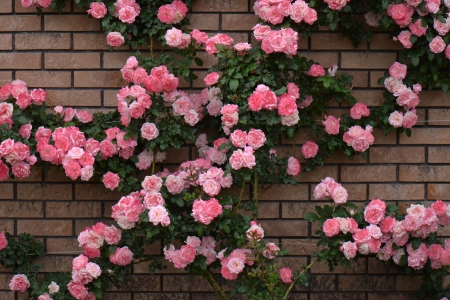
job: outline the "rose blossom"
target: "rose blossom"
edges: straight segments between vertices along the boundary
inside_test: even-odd
[[[299,161],[295,158],[293,157],[289,157],[287,165],[287,174],[293,176],[297,176],[300,171],[300,165]]]
[[[398,128],[402,126],[403,122],[403,113],[401,112],[395,111],[391,113],[388,120],[390,125],[391,125],[396,128]]]
[[[120,177],[116,174],[111,172],[106,172],[108,173],[104,174],[102,182],[104,183],[105,187],[111,190],[112,190],[116,189],[119,185],[120,181]]]
[[[87,11],[88,14],[92,15],[92,17],[96,19],[100,19],[104,17],[107,13],[107,9],[104,3],[102,2],[93,2],[91,3],[90,4],[90,9],[88,10]]]
[[[331,197],[336,204],[339,205],[345,203],[348,199],[348,194],[346,189],[340,185],[333,189],[333,190],[331,194]]]
[[[211,72],[213,73],[209,73],[206,77],[205,75],[204,81],[207,86],[210,86],[216,84],[218,82],[220,75],[216,72]]]
[[[48,287],[49,291],[50,296],[51,295],[58,292],[59,290],[59,286],[56,282],[52,281]]]
[[[414,109],[405,113],[404,117],[403,118],[402,126],[405,128],[412,128],[412,126],[414,126],[417,121],[418,117]]]
[[[131,263],[133,259],[133,253],[129,250],[127,246],[121,248],[117,248],[115,252],[110,256],[110,261],[114,264],[122,266],[125,266]]]
[[[407,66],[398,62],[393,63],[389,69],[389,72],[390,76],[391,76],[398,80],[401,80],[405,78],[407,70]]]
[[[355,257],[358,249],[356,244],[348,241],[348,242],[343,243],[340,249],[344,254],[345,257],[349,260]]]
[[[394,40],[396,41],[398,40],[402,44],[404,48],[408,49],[412,47],[412,43],[410,39],[411,37],[411,32],[407,30],[405,30],[401,32],[400,33],[396,38],[394,36]]]
[[[9,284],[10,290],[12,291],[16,291],[25,292],[30,286],[30,284],[26,275],[22,274],[18,274],[13,276]]]
[[[340,117],[339,119],[334,117],[335,116],[326,116],[326,117],[325,121],[322,121],[322,123],[325,127],[325,131],[329,134],[331,135],[335,135],[339,133],[340,123]]]
[[[429,43],[429,47],[432,52],[437,54],[443,52],[446,46],[445,41],[439,36],[437,36],[433,38],[433,40]]]
[[[332,237],[339,234],[340,230],[340,225],[339,221],[335,218],[331,218],[333,219],[328,219],[324,222],[323,227],[323,231],[327,237]]]
[[[279,276],[281,280],[285,283],[292,283],[292,275],[293,277],[292,270],[289,268],[281,268],[280,271],[280,276]]]
[[[302,147],[302,153],[303,155],[306,159],[315,157],[317,154],[319,149],[317,144],[315,142],[311,141],[307,141]]]
[[[158,137],[159,133],[159,131],[154,123],[149,123],[147,122],[143,124],[140,131],[141,131],[141,135],[144,139],[151,140],[152,140]]]
[[[113,47],[117,47],[122,45],[125,41],[124,38],[120,32],[109,32],[107,36],[107,44]]]
[[[323,67],[321,65],[317,64],[313,64],[310,68],[308,74],[313,77],[318,77],[323,76],[325,75],[325,71]]]
[[[362,115],[363,116],[367,117],[370,116],[370,111],[365,104],[361,103],[356,103],[350,110],[350,117],[353,119],[361,119]]]

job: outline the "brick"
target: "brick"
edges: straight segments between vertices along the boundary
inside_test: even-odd
[[[437,199],[444,200],[450,200],[450,195],[448,192],[450,189],[450,184],[428,184],[427,187],[427,199],[432,200],[439,200]]]
[[[308,229],[308,222],[300,220],[266,220],[262,222],[264,230],[267,237],[274,237],[283,236],[287,237],[298,236],[306,236]]]
[[[366,160],[361,156],[355,156],[351,159],[346,156],[342,151],[336,151],[336,152],[331,155],[331,156],[324,159],[324,163],[327,164],[357,164],[366,163]]]
[[[251,31],[254,26],[258,23],[259,17],[254,14],[222,14],[222,30],[239,31],[245,30],[246,31]]]
[[[88,87],[86,88],[95,87],[99,88],[106,87],[120,87],[127,84],[125,82],[121,77],[121,73],[116,71],[74,71],[74,87]]]
[[[311,38],[311,50],[331,50],[335,51],[340,50],[351,50],[355,49],[355,48],[352,42],[349,38],[345,37],[340,33],[314,33]],[[356,48],[359,49],[366,49],[368,44],[364,41]]]
[[[437,90],[429,91],[427,90],[420,93],[420,102],[419,106],[427,107],[429,106],[433,107],[434,106],[450,106],[450,104],[448,101],[448,94],[444,93],[443,91]]]
[[[345,69],[347,68],[352,69],[388,69],[396,59],[396,53],[369,53],[347,52],[342,52],[341,55],[341,67]]]
[[[259,189],[262,193],[258,195],[258,200],[283,200],[285,201],[290,200],[294,201],[303,200],[308,200],[308,185],[304,184],[300,184],[295,186],[291,185],[277,184],[278,185],[273,185],[269,188],[263,191],[262,185]]]
[[[100,21],[92,18],[88,18],[84,15],[44,15],[44,30],[47,31],[96,31],[100,30]]]
[[[384,72],[380,71],[370,71],[370,87],[381,88],[385,86],[383,86],[378,84],[378,80],[383,77],[384,77]]]
[[[385,101],[383,97],[383,91],[375,90],[352,90],[352,95],[357,99],[359,103],[363,103],[367,105],[368,106],[382,106],[383,102]],[[354,105],[347,103],[343,103],[346,104],[342,106],[346,106],[350,107]]]
[[[338,278],[338,290],[341,291],[394,291],[394,276],[386,275],[368,275],[364,276],[356,275],[339,275]]]
[[[46,69],[93,69],[100,68],[100,53],[45,53],[44,64]]]
[[[74,33],[73,36],[73,44],[74,50],[108,50],[110,47],[107,45],[106,40],[106,35],[104,34],[82,34]],[[116,50],[120,50],[124,48],[123,47],[120,47]]]
[[[102,216],[102,210],[100,202],[65,202],[60,201],[56,202],[46,202],[46,217],[51,218],[94,218]]]
[[[219,30],[219,15],[217,14],[203,14],[191,13],[193,14],[188,14],[188,16],[190,23],[190,28],[195,28],[203,31],[204,30]],[[222,29],[225,30],[229,30],[224,28],[223,21],[222,22]],[[222,15],[222,19],[224,16],[226,15]]]
[[[419,290],[423,282],[423,278],[419,276],[419,277],[404,276],[400,276],[398,275],[396,279],[396,290],[399,291],[415,291]]]
[[[189,160],[189,148],[185,147],[182,147],[178,150],[172,148],[168,148],[165,152],[166,152],[166,158],[164,161],[164,163],[180,164],[185,161]]]
[[[0,71],[0,85],[5,85],[3,84],[10,83],[12,80],[12,72],[2,71]]]
[[[0,201],[0,218],[40,218],[44,217],[44,203],[42,202],[18,201],[16,202],[7,201]]]
[[[27,83],[28,87],[43,88],[64,88],[71,87],[71,72],[67,71],[16,71],[16,77],[19,78]]]
[[[317,183],[321,181],[324,178],[328,176],[333,178],[337,178],[337,167],[333,166],[323,166],[325,167],[320,167],[312,171],[308,172],[302,172],[294,178],[299,182],[312,182]]]
[[[219,0],[198,0],[193,3],[192,11],[195,12],[247,12],[249,8],[247,1],[237,0],[225,0],[227,1]]]
[[[2,62],[0,65],[0,69],[4,69],[8,70],[15,69],[41,69],[41,53],[0,53],[0,61]]]
[[[0,185],[0,199],[3,200],[9,200],[14,198],[14,189],[13,184],[9,183],[3,183],[1,184]]]
[[[106,53],[103,53],[103,68],[106,69],[119,69],[123,68],[126,62],[126,61],[129,57],[134,55],[136,53],[130,52],[110,52]]]
[[[328,68],[332,66],[333,64],[337,64],[338,62],[338,53],[334,52],[314,52],[310,51],[306,52],[300,51],[299,54],[300,55],[312,60],[317,63],[321,64],[324,68]]]
[[[0,50],[12,50],[12,34],[0,34]],[[1,11],[1,7],[0,5],[0,9]]]
[[[325,299],[330,300],[358,300],[365,299],[365,294],[363,293],[336,293],[330,292],[332,293],[311,293],[310,300],[321,300]]]
[[[106,191],[106,190],[103,184],[75,184],[75,200],[113,200],[118,201],[124,194],[120,193],[116,191]]]
[[[353,261],[349,262],[351,263],[351,267],[342,266],[340,265],[336,266],[334,270],[332,271],[329,270],[328,264],[320,262],[315,263],[311,268],[311,273],[315,273],[315,274],[319,273],[332,274],[361,274],[366,273],[366,258],[359,258],[357,262]]]
[[[369,184],[369,198],[372,199],[376,198],[380,198],[384,200],[402,200],[406,199],[411,200],[423,200],[424,196],[425,188],[423,184],[393,184]]]
[[[355,88],[359,88],[368,87],[369,85],[369,72],[365,71],[346,71],[345,73],[349,75],[353,76],[353,81],[352,81],[354,89]]]
[[[117,96],[118,90],[114,89],[115,90],[104,90],[104,97],[103,105],[108,107],[112,107],[116,108],[117,106]]]
[[[14,220],[10,219],[1,219],[0,222],[0,228],[5,231],[8,232],[13,235],[15,234],[15,231]]]
[[[101,105],[101,92],[98,90],[47,90],[47,96],[46,105],[51,106],[61,105],[64,106],[93,106],[93,107]],[[64,174],[61,178],[65,177]]]
[[[405,182],[415,181],[418,182],[428,182],[443,181],[443,182],[447,181],[450,175],[450,166],[423,166],[408,165],[404,166],[399,166],[399,180]]]
[[[293,290],[300,291],[306,291],[304,290],[313,291],[318,291],[322,292],[327,291],[335,291],[336,289],[336,285],[337,281],[335,275],[310,275],[308,278],[308,287],[304,287],[300,285],[296,285]]]
[[[38,182],[42,181],[42,171],[38,168],[31,168],[31,172],[29,176],[27,178],[23,179],[16,178],[12,179],[9,179],[5,182],[21,182],[19,183],[28,182]]]
[[[372,40],[369,45],[371,51],[372,50],[403,50],[403,47],[401,43],[397,41],[397,42],[393,40],[389,36],[389,34],[383,34],[377,33],[379,34],[375,34],[372,38]]]
[[[2,291],[0,291],[0,299],[7,300],[15,300],[15,293],[11,293],[11,291],[6,292]],[[7,284],[5,289],[8,289],[8,285]],[[5,274],[5,276],[9,276],[8,275]],[[12,275],[10,276],[9,277],[13,276]]]
[[[317,205],[321,206],[329,203],[307,202],[296,202],[292,201],[287,203],[282,203],[282,218],[284,219],[297,218],[302,218],[309,212],[310,212],[314,211],[314,207]]]
[[[258,204],[258,218],[263,218],[261,219],[270,218],[279,218],[280,214],[280,210],[279,203],[277,202],[263,202]]]
[[[105,295],[103,297],[104,300],[131,300],[132,298],[131,293],[105,293]]]
[[[34,15],[29,16],[9,15],[0,15],[0,24],[2,24],[2,32],[13,31],[41,31],[41,18]]]
[[[450,163],[450,147],[428,147],[428,163]]]
[[[21,200],[72,200],[72,189],[70,184],[21,184],[17,191],[17,198]]]
[[[76,238],[47,238],[46,243],[47,254],[68,254],[75,255],[84,252],[82,248],[78,247],[78,242]]]
[[[367,188],[366,184],[355,184],[343,183],[342,186],[348,190],[346,191],[351,191],[349,194],[349,199],[347,200],[356,201],[365,201],[367,197]],[[314,199],[313,194],[314,189],[316,185],[313,184],[311,187],[311,191],[312,195],[311,194],[311,199]]]
[[[71,45],[71,38],[69,33],[21,33],[15,35],[15,50],[32,50],[36,49],[49,50],[66,50],[70,49]]]
[[[369,257],[368,260],[368,273],[371,274],[393,274],[398,272],[398,270],[394,264],[388,264],[384,261],[382,261],[375,257]]]
[[[206,279],[197,276],[175,275],[167,275],[163,277],[163,291],[181,292],[182,291],[212,291]]]
[[[39,271],[42,272],[68,272],[72,270],[72,262],[73,258],[68,256],[57,256],[53,255],[53,256],[38,257],[34,263],[42,265],[44,267]]]
[[[374,129],[374,130],[372,133],[375,139],[374,144],[375,145],[395,144],[397,143],[397,135],[394,133],[392,133],[386,136],[382,130],[378,129]]]
[[[209,68],[218,63],[218,58],[213,56],[208,55],[206,52],[198,52],[197,55],[197,57],[201,59],[203,61],[203,65],[204,66],[200,67],[195,63],[195,60],[193,63],[193,67],[204,68]]]
[[[19,13],[36,14],[36,8],[37,7],[33,6],[27,8],[22,6],[20,0],[15,0],[15,7],[14,9],[16,14]],[[65,2],[65,6],[62,10],[62,12],[70,12],[71,9],[70,0],[66,0]],[[56,12],[50,8],[52,7],[48,7],[48,8],[41,9],[43,13],[49,13],[49,12],[53,13]]]
[[[448,109],[429,109],[428,112],[427,124],[431,126],[435,126],[439,125],[448,126],[449,124],[448,120],[450,119],[450,110]]]
[[[395,147],[397,148],[389,147],[370,147],[370,162],[373,163],[425,163],[425,151],[424,147]]]
[[[12,11],[12,2],[8,0],[5,0],[0,3],[0,13],[11,13]]]
[[[17,228],[18,234],[25,232],[29,233],[35,236],[72,236],[72,221],[68,220],[17,220]]]
[[[374,182],[379,181],[383,182],[396,181],[396,170],[395,166],[373,166],[367,165],[365,166],[343,166],[341,170],[341,182]]]
[[[374,293],[368,293],[368,300],[387,300],[385,299],[394,300],[416,300],[423,299],[416,296],[412,293],[407,293],[403,292],[397,293],[383,293],[378,292]]]
[[[186,293],[167,293],[161,294],[145,293],[134,293],[134,300],[187,300],[191,299],[190,294]],[[203,295],[205,294],[200,294]]]
[[[450,144],[450,128],[413,128],[411,137],[407,137],[406,135],[400,135],[400,143],[403,144]]]
[[[121,284],[120,291],[138,291],[136,292],[142,291],[146,292],[147,291],[160,291],[160,276],[154,276],[146,275],[148,276],[128,275]],[[116,288],[112,287],[111,290],[112,291],[118,290]]]

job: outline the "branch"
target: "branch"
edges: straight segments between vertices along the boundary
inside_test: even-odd
[[[306,267],[304,269],[293,281],[286,292],[282,300],[289,299],[287,298],[289,294],[294,286],[296,282],[300,277],[303,274],[313,266],[318,260],[317,258],[316,260],[311,263]]]

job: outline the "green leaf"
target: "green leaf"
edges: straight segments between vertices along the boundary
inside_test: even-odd
[[[229,88],[230,86],[231,91],[235,92],[239,86],[239,81],[235,79],[231,79],[229,83]]]
[[[305,221],[306,219],[307,221],[312,223],[318,220],[319,219],[318,215],[312,212],[307,213],[304,217]]]
[[[416,250],[420,247],[421,241],[417,239],[414,239],[412,242],[412,247],[415,251]]]

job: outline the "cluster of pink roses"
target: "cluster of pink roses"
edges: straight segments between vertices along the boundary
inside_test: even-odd
[[[9,169],[8,165],[3,162],[4,159],[6,163],[11,165],[13,175],[18,178],[22,179],[27,177],[31,174],[30,170],[31,166],[35,163],[37,159],[34,155],[30,155],[30,151],[29,146],[20,142],[16,142],[11,139],[7,139],[0,143],[0,181],[7,180],[9,177]]]
[[[406,86],[402,81],[405,77],[407,72],[407,66],[396,62],[390,67],[389,71],[390,77],[386,78],[384,84],[386,89],[395,96],[397,97],[396,101],[398,105],[402,106],[406,111],[404,116],[402,112],[396,111],[392,112],[389,118],[389,123],[396,128],[402,127],[407,128],[414,126],[417,121],[418,117],[416,113],[415,107],[419,104],[420,100],[418,95],[422,88],[420,84],[414,84],[412,89]]]
[[[261,49],[268,54],[275,52],[280,52],[284,53],[288,55],[296,55],[298,47],[298,33],[291,28],[285,28],[278,30],[273,30],[268,26],[258,24],[253,27],[255,38],[260,41],[262,41],[261,45]]]
[[[374,136],[372,134],[373,129],[371,125],[367,125],[365,129],[363,129],[358,125],[350,127],[348,131],[344,133],[343,138],[344,142],[349,146],[353,146],[352,147],[355,151],[362,152],[366,151],[369,147],[369,146],[373,144],[374,140]]]
[[[164,248],[164,252],[165,258],[174,264],[175,268],[185,268],[188,264],[192,263],[197,255],[202,255],[206,257],[206,264],[209,265],[214,262],[218,258],[216,257],[217,253],[214,249],[216,246],[216,242],[213,237],[207,236],[202,237],[202,241],[198,237],[192,236],[188,236],[185,242],[186,244],[176,251],[174,245],[170,244],[169,246]]]
[[[176,24],[180,22],[185,17],[188,10],[188,8],[185,3],[179,0],[176,0],[169,4],[161,6],[158,10],[157,17],[160,21],[161,22],[167,24]]]
[[[319,200],[329,197],[338,205],[345,203],[348,199],[348,195],[347,190],[338,183],[331,177],[326,177],[322,182],[315,187],[314,194],[314,199]]]
[[[134,227],[135,223],[139,221],[139,215],[146,210],[141,200],[141,194],[137,192],[134,192],[130,194],[121,198],[112,208],[112,213],[111,217],[118,223],[118,225],[124,229],[130,229]]]
[[[195,221],[197,221],[203,224],[208,225],[223,212],[222,206],[216,198],[211,198],[208,200],[204,200],[198,199],[194,201],[192,210],[192,214],[191,214]]]
[[[51,5],[52,1],[53,0],[21,0],[21,3],[23,7],[27,8],[33,6],[44,8],[47,8]]]
[[[86,228],[79,234],[78,238],[79,246],[84,248],[84,254],[89,257],[93,258],[100,257],[100,251],[99,249],[103,246],[105,242],[110,245],[117,245],[121,238],[121,231],[113,225],[109,226],[101,222],[99,222],[91,227]]]
[[[356,103],[350,110],[350,116],[352,119],[357,120],[361,119],[362,117],[366,117],[370,116],[370,111],[366,105],[362,103]]]
[[[119,18],[123,23],[131,24],[135,22],[135,18],[140,15],[140,9],[141,9],[138,3],[137,4],[135,0],[118,0],[116,1],[118,2],[114,3],[115,10],[113,14],[114,16]]]
[[[163,226],[168,226],[170,223],[170,219],[167,211],[165,207],[164,208],[165,201],[160,192],[160,190],[163,185],[163,180],[159,177],[155,175],[146,176],[142,184],[143,190],[141,190],[141,195],[143,195],[143,202],[145,209],[149,209],[148,217],[150,222],[155,226],[159,224]]]
[[[233,182],[232,175],[228,173],[225,177],[222,169],[216,167],[212,167],[205,172],[200,174],[198,178],[198,183],[203,189],[205,193],[212,197],[213,197],[219,194],[222,188],[230,188]]]
[[[92,292],[89,292],[85,286],[87,284],[98,278],[102,273],[100,266],[93,262],[89,262],[89,258],[82,254],[73,259],[72,264],[72,280],[68,284],[68,289],[72,296],[78,299],[96,299]]]
[[[289,16],[294,22],[299,23],[303,21],[311,25],[317,20],[317,12],[313,8],[309,7],[307,3],[303,0],[297,0],[293,3],[290,2],[293,0],[257,0],[254,4],[253,8],[255,12],[263,21],[268,22],[274,25],[283,23],[284,18]]]
[[[171,47],[182,49],[186,48],[190,45],[191,41],[191,35],[189,34],[185,34],[180,30],[174,27],[171,29],[167,30],[166,34],[165,35],[165,40],[167,44]]]

